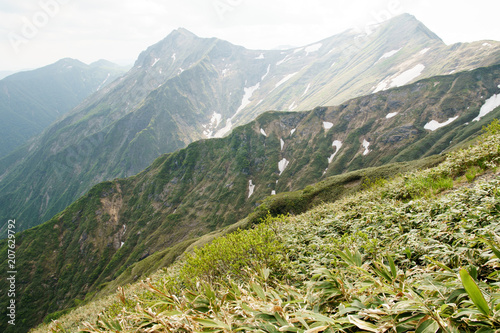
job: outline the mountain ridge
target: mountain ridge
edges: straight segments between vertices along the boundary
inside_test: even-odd
[[[102,62],[88,65],[76,59],[66,58],[39,69],[18,72],[7,77],[0,81],[0,99],[1,103],[0,112],[3,122],[0,128],[3,134],[0,143],[0,157],[6,156],[34,136],[40,133],[54,121],[77,105],[94,92],[124,73],[124,69],[110,62]]]
[[[1,217],[13,214],[23,221],[22,229],[49,219],[100,181],[137,174],[161,154],[174,151],[194,141],[209,137],[226,135],[236,126],[247,123],[266,110],[291,110],[308,109],[338,100],[339,104],[347,100],[346,95],[357,96],[398,86],[431,75],[446,73],[450,70],[467,70],[500,60],[500,43],[477,50],[476,44],[447,47],[433,35],[430,41],[420,22],[409,16],[403,15],[381,25],[371,34],[354,43],[355,33],[334,36],[326,41],[287,51],[273,51],[249,50],[215,38],[200,38],[190,33],[176,31],[141,54],[135,65],[126,76],[105,87],[81,104],[46,131],[38,140],[17,155],[0,160]],[[413,37],[416,28],[424,31]],[[33,185],[21,185],[24,180]],[[40,173],[47,175],[40,181]],[[25,202],[22,206],[15,202]]]
[[[260,115],[255,121],[237,128],[225,138],[199,140],[178,151],[160,156],[142,172],[132,177],[100,183],[66,209],[45,223],[16,236],[18,270],[32,272],[18,292],[23,313],[32,320],[41,320],[46,314],[73,306],[88,295],[101,289],[123,274],[130,274],[127,268],[166,248],[185,249],[197,238],[207,233],[235,223],[259,207],[256,219],[269,208],[261,202],[274,193],[293,209],[295,202],[279,196],[280,193],[302,189],[330,176],[367,167],[382,167],[392,162],[408,161],[436,154],[467,141],[479,133],[483,125],[499,116],[500,109],[498,105],[478,121],[474,121],[488,100],[500,93],[500,65],[422,80],[412,84],[353,99],[334,107],[319,107],[307,112],[270,112]],[[358,175],[344,185],[358,184],[364,178]],[[425,129],[435,121],[441,128]],[[443,126],[451,117],[456,119]],[[3,240],[2,251],[7,248]]]
[[[82,325],[90,332],[113,330],[133,331],[151,326],[158,330],[182,330],[208,332],[214,330],[276,331],[371,331],[393,329],[404,333],[428,329],[438,331],[440,327],[458,331],[494,330],[498,328],[498,313],[489,309],[489,304],[496,304],[499,298],[496,267],[499,261],[497,228],[500,177],[498,171],[500,151],[499,123],[497,118],[472,145],[449,153],[433,168],[403,173],[390,179],[369,179],[363,188],[345,196],[333,203],[324,203],[299,215],[267,216],[264,221],[255,225],[241,221],[239,226],[212,234],[192,244],[200,246],[179,258],[173,268],[151,270],[146,280],[128,285],[122,284],[111,296],[92,303],[62,317],[52,316],[55,322],[36,328],[35,333],[47,329],[62,333]]]

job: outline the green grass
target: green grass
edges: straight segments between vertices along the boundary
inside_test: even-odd
[[[75,322],[71,313],[52,323],[49,328],[54,332],[64,332],[65,327],[85,327],[84,332],[235,332],[494,332],[500,329],[500,190],[500,178],[494,173],[500,163],[500,135],[496,134],[499,122],[495,122],[474,146],[450,153],[444,162],[433,168],[386,179],[378,177],[365,181],[364,189],[332,203],[320,205],[297,216],[268,217],[256,228],[237,231],[198,247],[170,269],[160,271],[144,282],[121,290],[116,300],[109,300],[102,315],[89,309],[87,320]],[[490,176],[488,180],[464,187],[461,180],[473,168],[480,170],[476,175]]]

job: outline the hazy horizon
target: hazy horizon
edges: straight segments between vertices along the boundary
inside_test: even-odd
[[[272,49],[281,45],[300,46],[306,45],[353,28],[363,31],[366,25],[380,22],[404,13],[413,15],[448,44],[488,39],[500,41],[500,30],[495,25],[500,2],[492,0],[478,0],[473,5],[448,1],[433,2],[428,0],[363,0],[354,2],[346,0],[333,1],[323,0],[298,1],[226,0],[192,0],[181,3],[172,1],[146,0],[140,2],[111,0],[103,1],[92,0],[81,2],[70,0],[29,0],[25,1],[5,0],[0,5],[0,48],[5,51],[0,54],[0,71],[19,71],[43,67],[64,58],[74,58],[88,64],[104,58],[120,65],[132,65],[140,52],[164,38],[173,30],[182,27],[201,37],[216,37],[250,49]]]

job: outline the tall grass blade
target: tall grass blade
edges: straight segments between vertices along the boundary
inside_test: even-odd
[[[371,323],[364,321],[353,316],[349,315],[348,318],[348,319],[350,323],[355,325],[356,326],[360,329],[367,331],[373,332],[375,333],[379,332],[379,328],[375,325]]]
[[[438,323],[432,319],[428,319],[420,323],[415,332],[416,333],[434,333],[438,331],[439,327]]]
[[[489,316],[490,314],[490,309],[487,302],[484,297],[481,291],[475,282],[466,269],[462,268],[460,271],[460,277],[463,285],[467,293],[473,302],[476,306],[484,315]]]

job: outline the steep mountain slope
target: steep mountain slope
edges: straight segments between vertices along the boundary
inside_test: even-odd
[[[71,59],[63,59],[53,64],[36,70],[21,72],[10,76],[0,81],[0,126],[0,157],[4,156],[21,146],[30,138],[39,134],[57,118],[75,107],[91,94],[105,86],[124,73],[125,69],[103,60],[87,65],[77,60]]]
[[[498,234],[500,209],[500,124],[497,120],[474,145],[448,154],[444,162],[434,168],[400,175],[390,180],[378,180],[363,190],[343,198],[334,203],[323,204],[301,215],[269,218],[253,228],[219,234],[211,243],[187,255],[168,270],[159,270],[142,282],[120,288],[113,296],[85,306],[50,324],[38,328],[33,332],[66,332],[84,328],[86,332],[169,332],[173,331],[204,332],[389,332],[481,332],[498,330],[500,315],[496,308],[500,300],[499,288],[500,238]]]
[[[413,84],[354,99],[335,107],[317,108],[308,112],[266,113],[247,125],[238,128],[225,138],[196,141],[180,151],[162,156],[143,172],[133,177],[101,183],[50,221],[20,234],[16,238],[17,268],[24,276],[18,291],[19,316],[25,328],[39,321],[48,313],[73,306],[90,292],[95,292],[126,271],[127,267],[161,250],[173,248],[169,255],[174,259],[176,251],[181,251],[200,235],[234,223],[248,214],[265,198],[273,193],[296,190],[335,174],[367,167],[430,156],[468,140],[479,132],[482,126],[500,115],[500,65],[456,74],[426,79]],[[362,178],[356,178],[345,186],[355,186]],[[0,281],[0,289],[4,290],[7,281]],[[2,242],[2,250],[6,252],[6,242]]]
[[[252,51],[215,39],[201,39],[183,29],[176,30],[164,40],[144,51],[128,75],[101,90],[51,127],[30,146],[0,161],[0,219],[4,230],[6,216],[16,216],[20,221],[20,229],[25,229],[49,219],[87,191],[97,182],[137,174],[162,154],[177,150],[196,140],[227,135],[234,126],[248,122],[266,110],[307,109],[331,103],[340,103],[347,98],[382,90],[409,82],[418,78],[494,64],[499,61],[500,45],[495,42],[447,46],[412,16],[403,15],[378,26],[369,37],[350,31],[302,48],[285,51]]]

